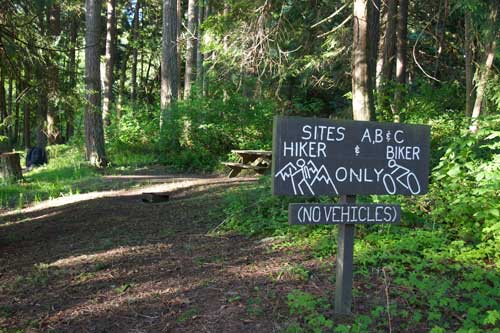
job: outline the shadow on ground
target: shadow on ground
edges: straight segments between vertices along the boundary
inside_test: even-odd
[[[308,259],[301,253],[272,250],[265,243],[235,235],[212,235],[207,233],[224,219],[223,193],[238,182],[217,181],[179,188],[174,193],[174,199],[166,203],[152,204],[142,203],[139,190],[122,192],[118,195],[98,197],[85,197],[79,201],[54,205],[2,215],[0,223],[0,328],[13,329],[20,328],[32,331],[83,332],[275,332],[283,329],[285,295],[295,286],[294,282],[279,278],[281,269],[289,263],[307,264]],[[322,281],[318,280],[314,285],[316,289]]]

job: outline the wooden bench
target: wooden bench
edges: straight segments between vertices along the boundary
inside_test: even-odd
[[[270,151],[258,150],[233,150],[231,151],[239,156],[239,162],[223,162],[222,164],[226,166],[231,169],[228,177],[231,178],[236,177],[243,169],[252,170],[260,174],[264,174],[266,170],[270,168],[271,164],[272,152]]]

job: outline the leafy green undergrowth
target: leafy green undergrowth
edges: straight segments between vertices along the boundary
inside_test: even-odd
[[[371,202],[400,203],[403,212],[401,225],[356,225],[353,316],[349,319],[340,319],[334,315],[331,307],[325,306],[322,297],[294,290],[288,297],[289,313],[288,332],[356,332],[375,331],[460,332],[500,332],[500,142],[499,119],[484,120],[482,130],[475,134],[462,132],[459,139],[449,142],[439,150],[437,161],[432,171],[428,195],[417,197],[387,196],[360,197],[358,201]],[[312,201],[327,202],[332,198],[302,199],[271,196],[270,178],[263,178],[260,183],[230,192],[227,196],[226,221],[223,228],[248,235],[279,236],[281,240],[275,247],[302,249],[317,257],[332,260],[336,250],[336,226],[288,226],[288,203]],[[333,297],[335,290],[323,290]]]
[[[401,225],[357,226],[355,246],[355,281],[359,288],[354,290],[354,315],[350,321],[336,322],[331,309],[324,306],[324,300],[313,295],[306,295],[296,291],[289,295],[290,321],[289,332],[357,332],[387,330],[389,326],[387,312],[391,314],[393,330],[400,331],[411,330],[441,332],[455,331],[466,332],[494,331],[500,324],[500,245],[490,243],[471,243],[457,238],[444,226],[433,223],[411,213],[406,212]],[[289,226],[287,222],[287,210],[290,199],[270,196],[270,178],[265,178],[258,184],[230,192],[227,197],[228,203],[226,210],[227,218],[223,228],[249,235],[272,236],[284,236],[277,247],[302,248],[318,257],[329,259],[336,251],[336,226]],[[384,287],[384,283],[390,284],[388,297],[390,304],[388,311],[385,297],[376,296]],[[380,277],[383,269],[387,281]],[[331,199],[319,198],[324,202]]]
[[[277,107],[275,101],[268,99],[252,99],[235,93],[226,98],[213,96],[209,98],[194,93],[189,100],[181,101],[162,118],[159,105],[126,105],[121,112],[121,119],[112,119],[111,126],[106,128],[109,151],[113,156],[112,160],[115,166],[147,165],[153,163],[165,164],[177,170],[212,171],[220,166],[219,162],[227,159],[231,149],[270,149],[272,137],[272,117]],[[160,121],[164,122],[164,130],[160,130]]]

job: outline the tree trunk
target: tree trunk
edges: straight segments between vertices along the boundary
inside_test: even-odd
[[[225,102],[229,99],[229,95],[227,91],[226,86],[230,81],[231,78],[230,78],[228,70],[225,70],[224,78],[223,93],[223,101]],[[228,40],[228,36],[226,33],[223,38],[223,50],[226,55],[229,49]],[[227,1],[224,1],[224,3],[223,14],[226,19],[229,14],[230,10],[230,9],[229,5]],[[259,79],[257,80],[256,89],[254,89],[258,91],[259,82]]]
[[[161,84],[160,99],[162,114],[160,120],[160,127],[163,128],[164,117],[169,117],[168,113],[173,103],[177,100],[178,84],[177,44],[177,0],[163,0],[163,12],[162,45],[161,72]]]
[[[372,113],[370,109],[371,102],[370,75],[368,61],[368,11],[367,0],[354,0],[353,33],[352,84],[352,95],[353,119],[358,120],[369,120]]]
[[[116,52],[116,0],[106,0],[107,8],[106,39],[105,62],[104,93],[103,102],[103,121],[105,126],[110,126],[110,108],[113,98],[113,85],[114,81],[113,74]]]
[[[69,86],[72,91],[74,91],[76,86],[76,53],[78,33],[79,23],[79,18],[77,14],[73,14],[72,21],[70,27],[70,40],[69,59],[68,63],[69,81]],[[66,111],[66,140],[69,140],[74,134],[74,110],[73,105],[69,105]]]
[[[137,73],[138,53],[139,33],[139,22],[140,4],[140,0],[136,0],[136,3],[134,13],[132,32],[132,58],[131,81],[131,91],[130,100],[131,104],[134,104],[137,96]]]
[[[8,115],[11,119],[12,118],[13,102],[13,86],[14,82],[12,78],[13,77],[9,77],[8,84],[7,105],[7,117]],[[13,122],[9,121],[7,127],[7,136],[9,137],[9,141],[11,144],[14,140],[13,139],[13,132],[12,123]]]
[[[40,148],[45,148],[47,144],[46,128],[46,124],[48,109],[48,93],[47,82],[43,80],[44,74],[44,70],[39,68],[39,72],[40,85],[38,89],[38,97],[36,113],[36,146]]]
[[[141,82],[142,82],[144,97],[148,104],[152,104],[154,103],[154,99],[152,96],[152,91],[150,91],[148,86],[150,71],[153,64],[153,59],[155,55],[151,54],[149,57],[147,66],[144,77],[143,78]]]
[[[118,93],[119,93],[118,97],[117,110],[117,117],[118,121],[121,118],[121,114],[123,102],[123,100],[125,93],[125,83],[127,78],[126,75],[127,64],[129,56],[127,52],[124,52],[122,58],[120,62],[120,79]]]
[[[408,0],[399,0],[399,3],[397,27],[396,54],[396,80],[398,84],[395,93],[394,101],[392,111],[393,109],[394,122],[400,122],[400,111],[404,104],[404,92],[406,88],[407,58],[407,29],[408,7]]]
[[[378,89],[380,85],[381,81],[382,73],[382,69],[384,66],[384,53],[385,39],[387,24],[387,5],[386,1],[381,1],[380,8],[379,34],[379,38],[377,52],[376,71],[375,75],[376,89]]]
[[[25,149],[27,150],[32,147],[31,146],[31,121],[30,116],[31,116],[29,100],[25,99],[23,105],[23,144]],[[30,65],[26,64],[25,71],[25,81],[26,85],[28,85],[30,80],[31,69]]]
[[[0,177],[3,181],[8,183],[17,181],[22,179],[22,172],[20,162],[20,158],[19,153],[4,153],[0,155]]]
[[[470,12],[466,10],[465,17],[465,43],[464,47],[465,51],[465,66],[466,88],[466,108],[465,112],[466,116],[471,116],[474,104],[473,99],[473,60],[472,45],[471,16]]]
[[[61,9],[59,4],[55,3],[51,7],[48,14],[48,21],[49,31],[52,36],[59,36],[61,32],[61,19],[60,21],[61,13]]]
[[[203,54],[201,50],[202,43],[201,38],[202,37],[201,32],[201,27],[203,22],[204,14],[204,9],[205,7],[204,0],[199,0],[198,10],[197,17],[196,52],[196,80],[200,88],[203,81]]]
[[[438,50],[435,62],[434,75],[435,79],[440,77],[439,73],[439,69],[440,59],[442,55],[444,46],[445,27],[447,18],[449,13],[449,5],[448,0],[443,0],[443,6],[441,9],[441,1],[439,1],[439,5],[438,9],[439,13],[438,16],[438,20],[436,24],[436,34],[438,41]]]
[[[5,70],[0,67],[0,134],[3,135],[7,135],[4,121],[7,116],[6,94],[5,87],[5,82],[4,71]]]
[[[24,85],[21,81],[17,81],[16,93],[15,106],[15,120],[14,129],[13,144],[16,145],[19,141],[19,135],[20,115],[20,98],[21,100],[23,93],[24,95]]]
[[[205,98],[208,94],[208,72],[206,68],[206,64],[204,63],[204,59],[208,57],[209,54],[205,55],[203,55],[203,61],[202,65],[203,67],[202,88],[202,93]],[[209,17],[211,13],[211,4],[210,0],[205,0],[204,21],[206,21]]]
[[[469,129],[473,133],[477,132],[478,128],[478,119],[482,111],[483,101],[487,83],[495,55],[496,47],[497,29],[489,29],[486,38],[485,62],[484,66],[480,71],[479,79],[477,85],[476,97],[472,113],[472,123]],[[495,27],[498,12],[499,2],[498,0],[490,0],[491,5],[490,22],[489,27]]]
[[[399,84],[406,84],[407,58],[407,30],[408,8],[408,0],[399,0],[398,20],[397,29],[397,46],[396,69],[396,79]]]
[[[59,89],[60,81],[58,67],[51,55],[46,55],[50,62],[42,72],[43,80],[46,80],[47,84],[46,92],[41,92],[48,95],[41,97],[44,102],[46,98],[47,105],[43,111],[46,116],[46,123],[45,134],[46,140],[49,145],[57,144],[62,142],[58,113],[55,102],[49,103],[53,101],[58,94],[57,90]],[[61,8],[58,3],[54,2],[50,8],[47,19],[48,34],[51,41],[55,42],[61,33]]]
[[[47,111],[47,140],[49,145],[59,144],[62,143],[62,140],[60,131],[58,127],[59,121],[59,117],[57,113],[57,110],[55,110],[53,105],[49,105]]]
[[[369,0],[367,6],[368,4],[368,22],[369,26],[368,33],[368,46],[369,58],[368,63],[369,67],[370,89],[371,93],[370,104],[371,102],[370,108],[371,112],[370,119],[375,120],[376,118],[373,94],[374,87],[376,87],[376,81],[375,83],[376,73],[376,69],[378,49],[379,42],[380,36],[380,28],[381,0]]]
[[[191,85],[194,77],[193,74],[193,70],[196,65],[196,57],[195,50],[197,31],[196,23],[197,21],[196,12],[197,0],[188,0],[188,9],[187,16],[188,22],[186,34],[187,34],[186,39],[185,70],[184,83],[184,99],[189,99],[191,91]]]
[[[395,55],[396,26],[397,6],[397,0],[387,0],[387,12],[385,18],[385,30],[384,37],[382,58],[377,66],[379,67],[380,75],[378,86],[379,86],[385,82],[391,81],[393,76]]]
[[[25,102],[23,108],[23,118],[24,122],[23,131],[23,140],[24,146],[26,150],[30,148],[31,148],[31,141],[30,114],[30,108],[27,102]]]
[[[101,111],[100,108],[101,97],[100,76],[100,65],[99,38],[101,30],[100,24],[101,18],[100,12],[101,6],[101,0],[86,0],[86,31],[85,38],[86,42],[85,57],[86,104],[84,117],[86,152],[86,157],[92,165],[99,167],[105,167],[108,163],[105,152],[104,137]]]
[[[182,15],[182,2],[181,0],[177,0],[176,3],[176,9],[177,23],[176,34],[177,60],[178,68],[179,66],[177,73],[177,83],[178,81],[177,90],[177,95],[179,100],[183,99],[182,98],[181,71],[180,65],[181,67],[181,37]]]

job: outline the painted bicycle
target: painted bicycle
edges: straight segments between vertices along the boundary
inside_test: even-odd
[[[388,194],[395,194],[397,189],[398,184],[409,190],[411,194],[416,194],[420,193],[421,189],[420,184],[416,175],[407,168],[398,164],[397,164],[396,160],[392,159],[388,161],[388,167],[393,170],[383,176],[383,183]]]

